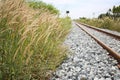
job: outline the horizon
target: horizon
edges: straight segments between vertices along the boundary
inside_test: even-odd
[[[66,0],[60,0],[62,1],[54,0],[49,0],[51,1],[47,0],[42,0],[44,2],[50,4],[51,4],[57,8],[59,10],[60,10],[61,15],[59,16],[63,17],[67,16],[66,13],[66,11],[70,11],[69,16],[73,19],[75,19],[81,17],[92,18],[96,18],[101,14],[105,13],[114,6],[116,6],[120,4],[120,1],[118,0],[88,0],[90,1],[86,0],[68,0],[70,1]],[[41,1],[41,0],[37,0],[37,1]]]

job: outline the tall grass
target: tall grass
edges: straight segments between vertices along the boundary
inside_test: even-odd
[[[79,21],[93,26],[106,29],[112,30],[120,32],[120,19],[118,18],[119,19],[114,19],[107,17],[105,17],[101,19],[81,19],[77,21]]]
[[[68,18],[64,19],[60,19],[48,12],[40,13],[40,11],[35,10],[31,8],[26,4],[24,0],[7,0],[3,1],[0,1],[0,80],[48,80],[50,75],[62,61],[66,56],[66,49],[62,44],[66,35],[69,31],[70,25],[70,21]],[[68,24],[62,21],[65,20],[69,20],[69,24]]]

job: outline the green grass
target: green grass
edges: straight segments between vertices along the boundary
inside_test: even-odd
[[[59,10],[56,9],[53,5],[44,3],[45,2],[39,1],[32,1],[34,0],[28,2],[29,6],[33,8],[34,9],[38,9],[36,10],[43,9],[44,13],[46,11],[48,11],[53,14],[59,14]]]
[[[48,12],[40,12],[40,8],[39,11],[35,10],[27,5],[27,3],[22,0],[8,0],[4,1],[0,1],[0,48],[0,80],[31,80],[29,79],[36,80],[48,80],[51,74],[56,68],[58,66],[59,66],[62,61],[66,58],[66,54],[67,50],[65,46],[62,45],[63,42],[71,26],[71,22],[70,18],[59,18],[47,11]]]
[[[107,17],[100,19],[80,19],[76,21],[81,22],[97,27],[107,29],[120,32],[120,19],[118,18],[119,19],[114,19]]]

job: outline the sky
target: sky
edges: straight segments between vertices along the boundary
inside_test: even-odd
[[[120,5],[120,0],[43,0],[41,1],[54,5],[58,10],[59,8],[62,17],[65,17],[66,16],[66,12],[67,10],[70,11],[69,16],[73,19],[75,19],[81,17],[93,18],[98,17],[98,15],[102,14],[100,13],[105,13],[107,12],[109,8],[111,8],[115,5]]]

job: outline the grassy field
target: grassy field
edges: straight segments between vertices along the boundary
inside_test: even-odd
[[[65,46],[62,45],[63,42],[71,26],[71,22],[70,18],[58,18],[55,14],[51,14],[51,12],[47,11],[41,11],[45,9],[42,9],[42,8],[38,10],[32,8],[23,0],[8,0],[2,1],[4,0],[0,1],[0,80],[48,80],[51,74],[62,61],[66,58],[66,54],[67,50]]]
[[[76,21],[81,22],[97,27],[107,29],[120,32],[120,19],[119,18],[115,19],[109,18],[110,17],[105,17],[101,19],[96,19],[98,18],[94,19],[89,19],[83,18]]]

